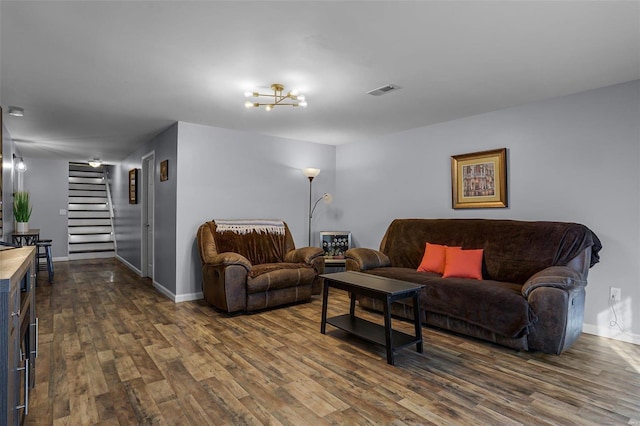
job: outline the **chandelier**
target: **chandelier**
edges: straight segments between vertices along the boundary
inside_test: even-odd
[[[307,103],[304,95],[299,94],[297,90],[288,91],[285,95],[284,90],[284,85],[275,83],[270,86],[274,93],[264,94],[256,91],[252,92],[245,92],[245,97],[263,98],[269,98],[269,100],[264,100],[261,103],[259,98],[258,102],[246,101],[244,106],[247,108],[257,108],[264,105],[266,111],[271,111],[276,106],[281,106],[306,107]]]

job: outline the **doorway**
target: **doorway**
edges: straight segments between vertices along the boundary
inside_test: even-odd
[[[152,152],[142,157],[142,169],[141,190],[142,209],[141,220],[142,224],[141,241],[142,252],[141,261],[141,268],[142,276],[151,278],[153,281],[154,275],[154,201],[155,193],[154,189],[155,167],[155,153]]]

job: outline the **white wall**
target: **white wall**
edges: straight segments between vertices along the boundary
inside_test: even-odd
[[[67,160],[61,159],[50,159],[23,157],[28,169],[23,175],[24,190],[29,191],[33,210],[28,227],[40,229],[40,239],[52,239],[52,255],[55,260],[66,260],[68,256],[68,216],[66,212],[68,208],[68,196],[69,164]],[[59,210],[64,210],[65,214],[61,215]]]
[[[140,185],[138,189],[139,204],[129,204],[128,191],[128,174],[130,169],[139,168],[139,185],[144,183],[144,179],[141,175],[142,158],[151,152],[155,152],[155,192],[154,203],[155,219],[153,284],[172,297],[176,294],[176,226],[176,191],[177,181],[175,173],[178,123],[166,129],[114,167],[111,175],[112,183],[111,188],[115,212],[115,233],[117,241],[117,255],[133,269],[140,274],[141,270],[142,203],[140,198],[142,193]],[[169,181],[159,182],[160,162],[164,160],[169,160]]]
[[[327,191],[335,195],[332,206],[320,205],[314,216],[312,245],[318,245],[317,232],[321,230],[351,230],[355,246],[377,248],[387,225],[396,217],[469,217],[532,220],[574,221],[590,227],[603,241],[602,261],[590,270],[584,331],[640,343],[640,309],[631,309],[640,299],[640,122],[640,81],[628,83],[531,104],[336,147],[185,123],[177,123],[177,158],[169,166],[176,183],[173,221],[175,231],[164,234],[166,250],[155,262],[167,262],[161,284],[173,293],[176,301],[198,298],[201,293],[200,263],[195,241],[198,225],[213,218],[282,218],[289,224],[297,246],[307,245],[308,182],[299,169],[310,166],[322,168],[313,185],[313,201]],[[508,147],[509,209],[452,210],[451,205],[450,156],[501,147]],[[140,167],[140,156],[166,143],[155,139],[124,161],[119,174],[123,180],[129,168]],[[608,302],[609,285],[622,288],[623,301],[614,306],[624,332],[608,325],[613,318]],[[131,239],[139,241],[139,213],[135,207],[126,214],[132,219]],[[139,266],[139,247],[132,250],[130,262]],[[167,208],[167,217],[171,218],[171,198],[155,208]],[[156,153],[156,163],[164,158]],[[169,244],[175,234],[175,245]]]
[[[305,167],[316,167],[321,169],[321,173],[313,182],[314,201],[325,192],[335,192],[335,147],[256,134],[190,124],[181,122],[178,126],[177,199],[177,235],[176,242],[177,286],[176,293],[186,298],[192,298],[201,293],[201,265],[196,245],[196,231],[201,224],[212,219],[275,218],[284,220],[290,228],[297,247],[307,246],[307,224],[309,196],[309,183],[300,170]],[[314,245],[318,244],[317,232],[326,228],[333,218],[341,214],[341,200],[337,197],[332,205],[318,206],[313,221]]]
[[[338,221],[338,227],[352,231],[355,244],[376,249],[391,219],[402,217],[442,218],[499,218],[580,222],[591,228],[602,241],[601,262],[590,270],[585,315],[585,331],[640,343],[640,131],[640,81],[614,86],[408,131],[371,140],[339,146],[337,150],[337,195],[343,202],[344,215]],[[508,148],[509,209],[452,210],[451,202],[450,156],[502,147]],[[623,301],[615,306],[626,333],[608,325],[614,317],[608,305],[609,285],[622,288]]]
[[[144,149],[137,150],[122,161],[112,167],[110,179],[111,177],[110,187],[114,212],[114,234],[116,241],[116,255],[127,264],[131,268],[139,274],[141,274],[141,204],[129,204],[128,191],[128,174],[131,169],[141,169],[141,157],[148,148],[146,144]]]
[[[3,123],[0,129],[2,133],[2,166],[1,170],[2,176],[2,190],[0,195],[3,207],[2,212],[2,217],[3,224],[2,233],[0,233],[0,240],[10,243],[12,242],[11,234],[14,230],[13,203],[14,178],[13,157],[15,147],[9,131]]]

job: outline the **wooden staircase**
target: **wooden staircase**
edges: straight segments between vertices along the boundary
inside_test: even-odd
[[[83,163],[69,163],[68,225],[69,243],[68,248],[70,260],[115,257],[115,252],[112,213],[107,185],[107,178],[102,166],[95,168]]]

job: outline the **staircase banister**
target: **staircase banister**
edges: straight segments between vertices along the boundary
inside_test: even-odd
[[[115,219],[113,204],[110,189],[109,178],[109,174],[107,169],[103,167],[103,178],[104,178],[108,204],[109,208],[109,216],[112,232],[112,237],[114,248],[114,250],[117,254],[117,242],[115,236],[115,226],[114,217]]]

